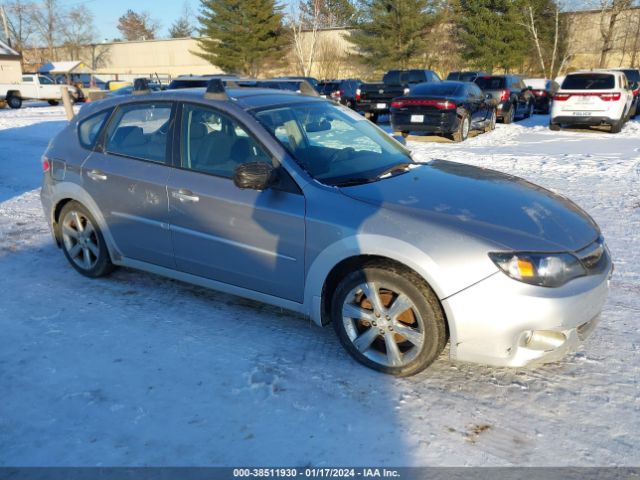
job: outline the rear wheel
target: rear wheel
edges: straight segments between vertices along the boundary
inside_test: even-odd
[[[612,122],[610,131],[615,134],[620,133],[623,127],[624,123],[624,119],[620,119],[620,120]]]
[[[447,341],[447,332],[443,313],[436,296],[420,277],[408,271],[382,263],[366,266],[349,274],[339,283],[332,300],[332,320],[335,331],[344,347],[356,360],[372,369],[398,376],[406,376],[418,373],[431,364],[441,353]]]
[[[13,109],[20,109],[22,105],[22,100],[19,96],[15,95],[10,95],[12,96],[8,97],[6,101],[10,108]]]
[[[550,130],[555,131],[560,131],[561,127],[560,125],[552,122],[550,122],[549,127]]]
[[[470,130],[470,121],[469,117],[466,113],[461,117],[458,128],[453,134],[452,137],[455,142],[460,142],[465,141],[468,137]]]
[[[72,201],[64,206],[60,215],[60,233],[63,251],[70,264],[80,273],[91,278],[95,278],[106,275],[114,269],[104,238],[95,220],[85,207],[78,202]]]

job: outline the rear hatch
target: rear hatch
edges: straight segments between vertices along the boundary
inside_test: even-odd
[[[581,112],[585,114],[606,112],[614,103],[622,100],[620,91],[615,91],[615,76],[607,73],[588,73],[584,74],[578,74],[568,75],[563,82],[560,91],[555,95],[554,100],[557,106],[564,111],[576,113],[576,115]]]
[[[498,101],[506,100],[511,96],[506,84],[506,78],[498,76],[483,76],[475,79],[474,83],[486,94],[490,94],[493,100]]]

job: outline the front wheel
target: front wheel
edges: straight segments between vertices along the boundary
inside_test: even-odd
[[[432,363],[443,350],[447,340],[447,332],[443,313],[436,295],[416,274],[384,264],[371,264],[349,274],[338,285],[332,300],[331,318],[336,333],[346,350],[359,362],[372,369],[397,376],[408,376],[420,372]]]
[[[559,131],[561,130],[561,126],[558,124],[551,122],[550,121],[549,128],[552,131]]]
[[[515,119],[515,115],[516,107],[514,104],[511,104],[510,110],[507,114],[503,116],[503,121],[505,124],[509,124],[513,123]]]
[[[497,114],[495,110],[491,111],[491,116],[487,125],[484,130],[486,134],[487,133],[491,131],[495,130],[496,126],[497,118]]]
[[[620,133],[623,127],[624,123],[624,116],[623,118],[617,121],[612,122],[610,131],[615,134]]]
[[[95,278],[106,275],[114,269],[104,238],[95,220],[86,208],[78,202],[72,201],[64,206],[60,215],[60,234],[62,241],[62,248],[65,256],[71,265],[80,273],[88,277]]]

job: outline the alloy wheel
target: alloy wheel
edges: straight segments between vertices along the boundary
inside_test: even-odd
[[[386,367],[403,367],[415,359],[421,350],[425,340],[425,324],[417,308],[407,295],[395,291],[381,283],[369,281],[358,285],[347,294],[342,307],[342,320],[344,328],[350,341],[359,352],[373,362]]]
[[[95,267],[99,259],[100,252],[98,236],[96,231],[93,225],[87,216],[82,213],[75,210],[70,210],[65,216],[62,222],[62,236],[64,247],[72,261],[82,270],[90,270]]]

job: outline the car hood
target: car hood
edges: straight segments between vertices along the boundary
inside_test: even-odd
[[[509,249],[524,251],[576,251],[596,240],[600,233],[598,227],[589,215],[568,199],[519,178],[491,170],[442,160],[435,160],[416,167],[405,173],[372,183],[340,189],[345,195],[378,207],[388,209],[455,229]]]

